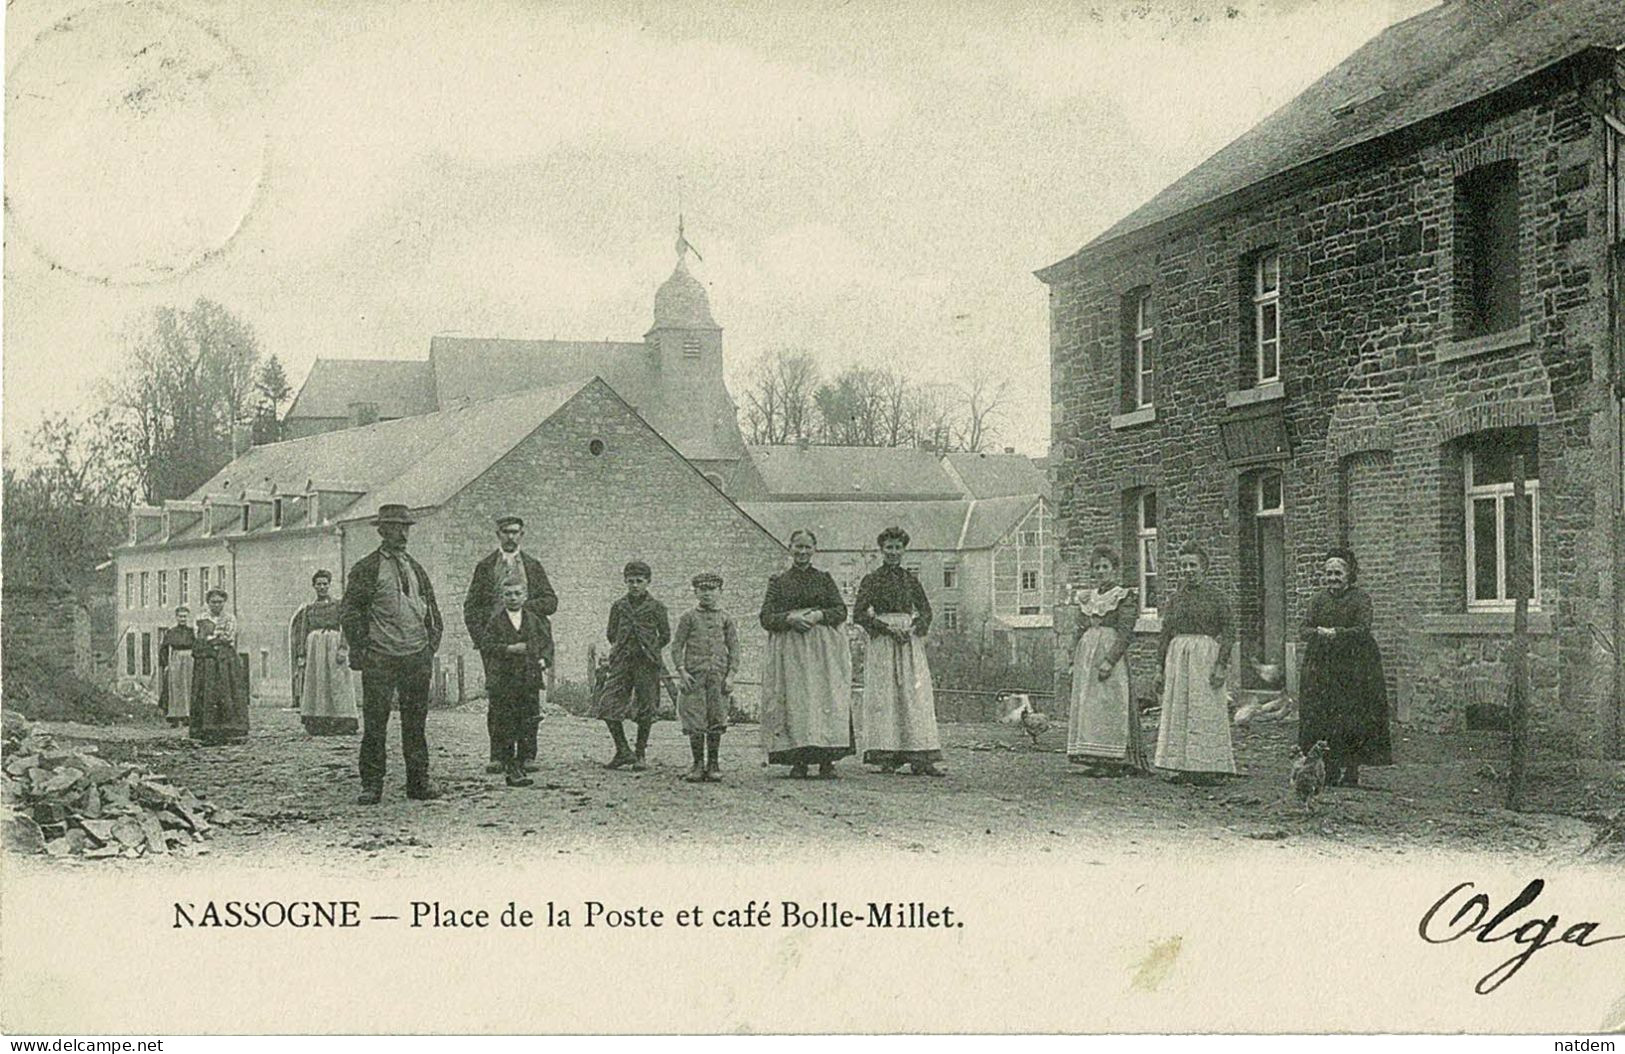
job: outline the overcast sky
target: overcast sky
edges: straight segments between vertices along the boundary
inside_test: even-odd
[[[1430,0],[1009,3],[457,4],[198,2],[93,6],[37,0],[7,9],[4,439],[9,446],[45,413],[84,404],[151,307],[214,297],[248,321],[298,384],[316,356],[423,359],[433,333],[636,341],[650,326],[653,291],[671,270],[680,179],[689,237],[705,258],[691,266],[709,288],[736,395],[751,361],[776,346],[810,350],[833,370],[850,362],[899,365],[920,378],[956,378],[980,363],[1012,381],[1001,441],[1038,455],[1048,447],[1048,328],[1045,289],[1030,273],[1070,252],[1290,98],[1388,24],[1431,6]]]

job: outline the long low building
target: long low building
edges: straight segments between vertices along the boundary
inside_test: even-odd
[[[554,622],[560,680],[585,683],[589,646],[602,643],[609,604],[625,591],[620,571],[628,560],[641,558],[654,567],[653,593],[677,615],[693,603],[688,581],[700,571],[718,571],[727,582],[725,607],[740,620],[746,670],[755,670],[764,636],[751,630],[765,581],[786,563],[786,550],[634,411],[603,379],[592,379],[250,449],[183,501],[132,510],[129,543],[115,551],[121,680],[149,682],[155,673],[157,641],[179,603],[201,612],[206,588],[223,584],[240,627],[239,648],[250,656],[251,688],[263,699],[288,695],[290,682],[289,629],[293,613],[311,598],[310,575],[323,567],[340,578],[379,541],[370,520],[383,503],[405,503],[416,515],[409,549],[429,572],[448,628],[438,656],[451,679],[462,656],[469,691],[480,690],[480,667],[463,625],[461,606],[475,563],[496,547],[494,517],[512,512],[526,519],[525,550],[540,558],[561,600]]]

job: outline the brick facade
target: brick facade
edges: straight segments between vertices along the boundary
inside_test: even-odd
[[[1160,559],[1171,570],[1183,542],[1198,541],[1212,553],[1214,581],[1235,597],[1245,655],[1257,650],[1257,575],[1248,487],[1261,470],[1283,474],[1287,640],[1295,639],[1327,547],[1349,542],[1359,554],[1399,717],[1424,729],[1459,729],[1471,702],[1503,702],[1510,614],[1467,611],[1463,443],[1491,429],[1532,428],[1538,447],[1541,586],[1535,618],[1533,731],[1542,749],[1595,758],[1617,751],[1608,657],[1593,635],[1613,624],[1612,490],[1617,404],[1608,394],[1607,196],[1603,128],[1570,84],[1552,86],[1444,126],[1431,141],[1399,151],[1372,147],[1355,162],[1259,203],[1217,207],[1087,249],[1042,273],[1050,288],[1053,413],[1053,482],[1059,508],[1063,580],[1083,582],[1089,550],[1098,542],[1125,545],[1125,493],[1143,486],[1158,491]],[[1458,178],[1495,162],[1516,166],[1517,324],[1488,338],[1464,340]],[[1123,298],[1141,287],[1150,289],[1157,355],[1154,420],[1123,416]],[[1281,386],[1278,393],[1253,385],[1251,260],[1265,251],[1280,253]],[[1247,460],[1226,449],[1220,428],[1252,415],[1283,424],[1290,450]],[[1154,639],[1145,633],[1136,646],[1135,676],[1150,677]]]

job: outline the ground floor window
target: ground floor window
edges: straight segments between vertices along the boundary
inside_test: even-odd
[[[148,676],[152,674],[153,663],[152,634],[144,631],[141,635],[141,663],[143,676]]]
[[[136,675],[136,649],[137,643],[135,631],[129,631],[126,636],[126,674],[132,676]]]
[[[1538,607],[1541,573],[1540,546],[1540,486],[1534,429],[1510,429],[1479,434],[1466,441],[1463,450],[1463,472],[1465,480],[1464,530],[1467,608],[1500,611],[1512,608],[1519,594],[1517,572],[1520,561],[1530,574],[1530,607]],[[1514,539],[1515,496],[1514,491],[1515,467],[1519,457],[1523,457],[1525,534],[1520,551]]]

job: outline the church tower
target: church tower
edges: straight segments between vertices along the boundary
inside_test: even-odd
[[[746,454],[734,403],[724,384],[722,330],[715,321],[704,286],[688,269],[687,255],[699,256],[687,240],[680,215],[676,245],[677,261],[674,270],[655,294],[653,326],[645,336],[661,395],[660,421],[653,422],[668,440],[720,487],[726,490],[736,467]]]

